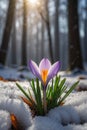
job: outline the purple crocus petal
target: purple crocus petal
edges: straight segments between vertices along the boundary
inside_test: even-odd
[[[50,66],[51,68],[51,63],[50,62],[47,58],[43,58],[40,63],[39,66],[40,72],[44,69],[49,70]]]
[[[50,80],[51,79],[56,75],[57,75],[58,72],[60,68],[60,62],[59,61],[55,63],[54,63],[49,70],[48,73],[47,84]]]
[[[37,65],[34,61],[30,60],[29,63],[29,67],[31,71],[35,76],[41,80],[41,75],[40,77],[39,69]]]

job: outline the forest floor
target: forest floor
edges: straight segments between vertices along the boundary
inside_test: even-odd
[[[57,107],[49,111],[47,115],[43,117],[41,116],[37,116],[34,118],[31,117],[31,113],[30,110],[26,104],[22,102],[22,101],[19,96],[23,95],[22,94],[17,87],[15,82],[20,82],[25,89],[26,89],[31,86],[30,85],[28,81],[25,79],[31,79],[34,77],[29,70],[25,67],[12,68],[0,66],[0,130],[13,130],[12,125],[11,116],[9,115],[13,114],[15,115],[19,123],[20,125],[21,123],[21,130],[87,130],[87,71],[76,70],[75,70],[72,72],[70,72],[60,71],[59,74],[62,78],[66,78],[66,84],[69,86],[71,86],[74,82],[79,80],[80,81],[78,85],[74,91],[69,95],[65,101],[65,103],[63,106]],[[87,65],[85,65],[86,70],[87,70]]]

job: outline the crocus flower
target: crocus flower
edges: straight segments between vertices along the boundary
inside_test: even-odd
[[[60,68],[60,62],[59,61],[55,62],[52,66],[51,63],[47,58],[43,58],[40,63],[38,68],[37,64],[33,61],[31,59],[29,62],[29,67],[33,74],[40,80],[41,80],[42,83],[44,87],[46,87],[49,81],[56,75],[57,75],[58,72]]]

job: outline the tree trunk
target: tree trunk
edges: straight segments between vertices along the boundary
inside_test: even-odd
[[[23,0],[23,27],[22,40],[22,65],[26,66],[27,64],[27,51],[26,53],[27,49],[26,50],[27,42],[27,0]]]
[[[14,17],[15,10],[16,0],[9,0],[9,5],[7,15],[5,27],[3,34],[1,46],[0,51],[0,64],[1,62],[4,66],[5,63],[8,50],[8,46],[10,38],[11,30]]]
[[[59,56],[60,58],[59,53],[59,49],[60,51],[59,46],[59,10],[58,12],[59,4],[59,0],[55,0],[55,25],[54,36],[55,40],[54,38],[55,46],[55,52],[54,50],[55,57],[55,61],[59,60]]]
[[[49,20],[48,20],[47,24],[46,22],[48,36],[49,46],[49,51],[52,64],[54,62],[53,53],[52,43],[51,32]]]
[[[11,51],[12,55],[11,56],[11,60],[12,64],[16,65],[17,63],[16,50],[16,28],[15,17],[14,19],[13,28],[12,37],[12,41],[11,45],[12,43],[11,47]]]
[[[44,15],[42,11],[43,11],[42,9],[41,11],[39,10],[38,10],[42,18],[46,25],[48,38],[49,46],[49,51],[50,57],[52,64],[54,62],[53,53],[52,41],[51,32],[50,22],[49,15],[48,2],[48,0],[44,0],[44,13]],[[46,16],[45,17],[45,15],[46,15]]]
[[[46,9],[46,17],[47,19],[46,24],[48,36],[49,46],[49,51],[52,64],[54,62],[53,51],[52,42],[51,31],[50,22],[49,15],[48,4],[48,0],[46,0],[46,5],[45,3]]]
[[[72,70],[76,68],[83,69],[82,58],[80,44],[79,29],[78,14],[78,0],[68,0],[68,14],[69,12],[68,16],[68,20],[69,32],[69,69]]]
[[[41,21],[41,58],[44,58],[44,44],[45,46],[44,39],[44,23],[45,22]]]
[[[39,50],[39,46],[40,48],[39,43],[39,28],[37,23],[37,27],[35,28],[37,28],[36,35],[36,41],[35,39],[36,43],[36,60],[38,64],[39,62],[39,57],[40,59]]]
[[[85,53],[85,60],[87,63],[87,0],[86,1],[86,15],[84,23],[84,41]]]

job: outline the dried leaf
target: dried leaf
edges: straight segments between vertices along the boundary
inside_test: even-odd
[[[31,114],[33,118],[36,114],[36,110],[34,104],[36,103],[33,104],[28,100],[25,98],[21,96],[21,99],[30,107],[31,111]],[[34,102],[33,99],[32,101]]]
[[[25,98],[21,96],[21,98],[25,103],[31,107],[32,105],[32,103],[30,102],[28,102],[30,101]]]
[[[0,81],[7,82],[7,80],[6,80],[2,77],[0,75]]]
[[[10,114],[10,116],[13,128],[16,130],[23,130],[20,125],[15,115],[14,114]]]
[[[87,80],[87,77],[85,76],[79,76],[78,79],[81,80]]]
[[[66,103],[63,102],[61,102],[60,106],[62,106]]]
[[[75,90],[79,92],[83,91],[87,91],[87,86],[81,86],[83,87],[80,86]]]

